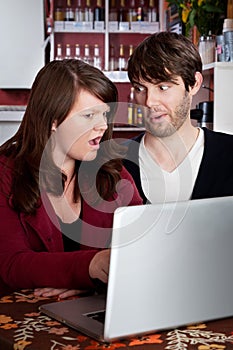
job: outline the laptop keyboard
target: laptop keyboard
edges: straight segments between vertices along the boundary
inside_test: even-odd
[[[102,323],[103,325],[105,321],[105,310],[102,310],[100,311],[88,313],[85,314],[85,316],[89,317],[97,321]]]

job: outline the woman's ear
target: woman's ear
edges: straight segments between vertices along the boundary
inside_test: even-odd
[[[57,130],[57,120],[55,120],[52,125],[51,131],[54,132]]]
[[[203,81],[203,76],[200,72],[196,72],[195,75],[195,82],[194,86],[190,88],[190,94],[194,96],[199,90],[201,88]]]

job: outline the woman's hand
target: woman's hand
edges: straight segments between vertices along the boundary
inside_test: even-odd
[[[108,250],[103,250],[97,253],[93,258],[90,263],[89,268],[89,274],[92,279],[98,279],[103,282],[106,283],[108,282],[109,266],[110,258],[110,249],[106,249]],[[47,287],[49,288],[36,288],[34,291],[34,295],[37,296],[48,297],[52,297],[56,296],[60,299],[62,299],[67,298],[72,296],[84,294],[88,292],[87,290],[63,289],[55,288],[51,288]]]
[[[86,290],[78,290],[72,289],[74,290],[68,289],[50,288],[36,288],[34,291],[34,295],[38,297],[38,296],[47,297],[51,297],[56,296],[60,299],[62,299],[77,295],[79,295],[83,294],[87,292]]]
[[[106,249],[108,250],[103,250],[97,253],[93,258],[90,263],[89,268],[89,274],[92,279],[98,279],[105,283],[109,282],[108,281],[109,268],[110,258],[110,249]]]

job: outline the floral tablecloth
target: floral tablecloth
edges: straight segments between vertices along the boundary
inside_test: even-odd
[[[32,291],[28,290],[22,290],[11,295],[0,298],[0,350],[83,350],[113,349],[144,350],[148,350],[153,349],[158,350],[162,349],[173,350],[188,350],[192,349],[201,350],[216,350],[233,349],[233,318],[229,318],[212,322],[194,325],[178,329],[171,330],[150,335],[146,335],[109,344],[105,343],[100,343],[82,334],[77,332],[50,318],[42,314],[38,311],[38,307],[43,303],[52,301],[55,299],[49,298],[34,297]]]

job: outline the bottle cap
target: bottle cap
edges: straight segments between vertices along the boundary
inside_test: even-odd
[[[223,28],[223,32],[229,31],[233,31],[233,18],[226,18],[225,20],[224,18]]]

